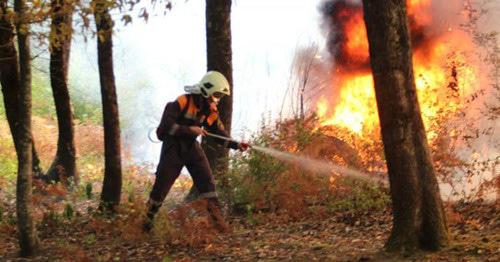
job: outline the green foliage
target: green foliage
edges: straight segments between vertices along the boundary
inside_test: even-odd
[[[258,220],[255,212],[255,208],[253,204],[247,204],[246,207],[246,218],[248,223],[252,225],[255,225],[259,224],[260,221]]]
[[[273,179],[273,175],[283,173],[286,169],[286,165],[282,162],[278,160],[260,152],[256,151],[252,151],[246,156],[240,159],[239,158],[240,163],[234,163],[240,166],[246,166],[248,169],[247,174],[256,178],[260,181],[264,182],[268,182]],[[264,142],[259,144],[265,144]]]
[[[311,129],[310,127],[306,126],[304,120],[300,119],[296,119],[295,122],[295,129],[296,133],[294,135],[295,140],[296,138],[298,150],[303,150],[306,146],[310,144],[311,140],[319,134]]]
[[[15,180],[17,176],[17,160],[15,156],[7,155],[9,156],[2,155],[0,152],[0,178],[4,178],[8,180],[9,181],[15,181]],[[0,148],[1,146],[2,148],[3,142],[0,141]]]
[[[91,96],[87,96],[78,90],[71,89],[70,92],[73,108],[75,119],[79,120],[80,122],[84,122],[96,124],[102,124],[102,109],[100,104],[98,100],[91,99]]]
[[[52,88],[51,90],[49,75],[39,71],[35,70],[33,71],[32,90],[32,114],[35,116],[47,118],[56,118],[54,100],[52,94]]]
[[[77,160],[77,166],[79,167],[80,175],[81,180],[91,184],[95,182],[102,183],[102,176],[104,169],[104,156],[100,154],[86,154],[80,156]],[[85,187],[85,196],[87,191]]]
[[[63,221],[63,216],[59,214],[53,210],[49,210],[49,212],[43,214],[43,219],[42,217],[41,225],[48,227],[52,227],[58,225],[60,225]]]
[[[96,240],[96,235],[94,234],[89,234],[85,236],[83,240],[83,243],[87,245],[91,245],[95,243],[97,239]]]
[[[249,156],[242,156],[233,158],[231,162],[232,166],[228,174],[229,187],[222,187],[222,194],[235,210],[239,212],[244,212],[248,214],[252,212],[255,199],[259,196],[265,199],[269,198],[268,191],[263,190],[271,185],[275,184],[275,175],[281,173],[284,168],[284,165],[260,153],[251,152]]]
[[[169,257],[167,256],[163,258],[162,261],[163,262],[169,262],[174,261]]]
[[[329,211],[355,211],[378,210],[386,209],[390,203],[390,197],[387,190],[369,183],[362,181],[350,179],[340,179],[337,194],[329,201],[328,208]]]
[[[85,192],[87,199],[92,199],[93,194],[92,193],[92,183],[88,182],[87,181],[85,188]]]
[[[71,220],[73,218],[74,214],[75,213],[73,208],[71,204],[69,203],[68,202],[65,206],[63,213],[63,217],[67,219],[67,220]]]
[[[0,92],[0,121],[4,121],[6,118],[5,108],[3,98],[3,93]]]
[[[49,74],[43,71],[48,71],[47,66],[40,66],[35,61],[34,66],[41,69],[39,70],[33,70],[32,87],[32,112],[33,116],[56,119],[54,101],[50,81]],[[78,85],[70,85],[70,97],[74,115],[77,121],[98,124],[102,123],[102,111],[99,99],[89,93],[91,92]],[[0,103],[0,119],[5,119],[5,110],[2,96]]]
[[[9,213],[8,217],[7,215],[6,223],[9,225],[13,226],[17,225],[17,220],[16,216],[12,213]]]
[[[3,132],[9,130],[7,126],[7,121],[0,117],[0,124],[5,123],[5,127],[4,131],[0,131],[0,148],[0,181],[4,180],[8,183],[15,183],[17,175],[17,160],[14,148],[12,137],[9,132],[7,135]],[[3,185],[2,190],[13,193],[15,191],[15,187],[12,187]]]
[[[87,90],[79,84],[69,84],[69,89],[71,102],[75,119],[81,122],[85,122],[89,123],[98,124],[102,123],[102,112],[100,102],[95,96],[91,95],[89,90]],[[33,85],[32,87],[33,115],[36,116],[55,119],[56,118],[54,101],[52,91],[50,84],[50,78],[49,74],[38,70],[33,72]],[[35,66],[40,67],[45,71],[48,71],[47,65],[39,66],[36,62]]]

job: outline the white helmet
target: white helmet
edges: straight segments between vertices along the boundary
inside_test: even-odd
[[[219,72],[215,71],[208,71],[198,84],[201,94],[206,98],[210,97],[216,93],[221,93],[230,96],[230,86],[228,81],[224,75]]]

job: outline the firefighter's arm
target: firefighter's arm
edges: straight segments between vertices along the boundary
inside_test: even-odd
[[[225,137],[230,137],[225,129],[223,124],[218,117],[212,122],[210,118],[210,116],[208,120],[205,124],[206,129],[211,133],[217,134],[217,135]],[[215,141],[225,147],[233,149],[241,149],[240,147],[240,143],[236,141],[232,141],[234,140],[229,141],[217,138],[214,138]]]
[[[180,137],[185,136],[191,136],[205,135],[206,131],[197,126],[190,126],[177,124],[176,121],[181,113],[180,107],[178,101],[167,103],[159,126],[156,131],[158,139],[163,141],[167,135],[178,136]]]

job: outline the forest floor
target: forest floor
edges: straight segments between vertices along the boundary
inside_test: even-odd
[[[199,206],[192,204],[184,204],[164,207],[156,221],[154,230],[148,233],[144,233],[141,226],[145,199],[134,199],[129,195],[118,215],[111,218],[98,215],[95,211],[98,203],[94,199],[78,200],[71,207],[55,194],[49,194],[45,191],[35,191],[35,203],[39,206],[48,205],[50,201],[60,201],[59,207],[51,206],[53,211],[43,214],[38,228],[41,247],[39,255],[28,260],[18,258],[17,253],[16,225],[9,219],[15,210],[15,202],[11,200],[3,204],[3,218],[0,222],[0,261],[257,261],[274,261],[278,260],[311,261],[500,261],[500,203],[491,203],[449,204],[447,210],[451,236],[451,244],[441,252],[423,252],[407,256],[400,254],[391,254],[383,252],[383,246],[390,233],[391,225],[390,211],[362,212],[339,212],[331,214],[306,217],[302,219],[292,219],[285,214],[257,213],[238,216],[230,215],[228,220],[232,228],[232,233],[218,233],[213,227],[207,215],[199,210]],[[53,188],[50,192],[59,192]]]
[[[154,230],[148,233],[142,231],[145,197],[150,190],[153,178],[150,174],[151,167],[141,167],[127,166],[124,172],[124,183],[122,189],[122,202],[118,215],[107,217],[96,212],[98,201],[103,172],[102,159],[103,151],[102,142],[95,138],[102,137],[102,130],[93,125],[80,124],[76,129],[81,183],[70,192],[60,185],[47,185],[34,184],[33,199],[33,212],[41,245],[38,255],[29,259],[18,258],[18,250],[15,213],[15,192],[16,159],[12,144],[7,143],[9,135],[6,125],[0,125],[0,159],[3,168],[0,177],[0,261],[275,261],[279,260],[310,261],[500,261],[500,203],[455,203],[446,205],[447,216],[450,227],[451,244],[440,252],[422,252],[406,256],[402,254],[390,254],[382,251],[391,229],[391,211],[339,211],[324,213],[307,212],[295,214],[248,211],[238,214],[230,214],[227,220],[232,228],[232,233],[220,233],[214,228],[208,215],[203,212],[203,203],[179,204],[191,184],[190,179],[179,179],[156,220]],[[56,127],[54,121],[38,118],[33,122],[39,132],[35,133],[38,148],[46,169],[56,153],[55,138],[51,135]]]

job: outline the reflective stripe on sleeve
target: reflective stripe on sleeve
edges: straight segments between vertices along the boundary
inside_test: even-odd
[[[169,133],[168,131],[169,135],[175,135],[175,133],[179,130],[180,126],[178,124],[174,123],[172,127],[169,131]]]

